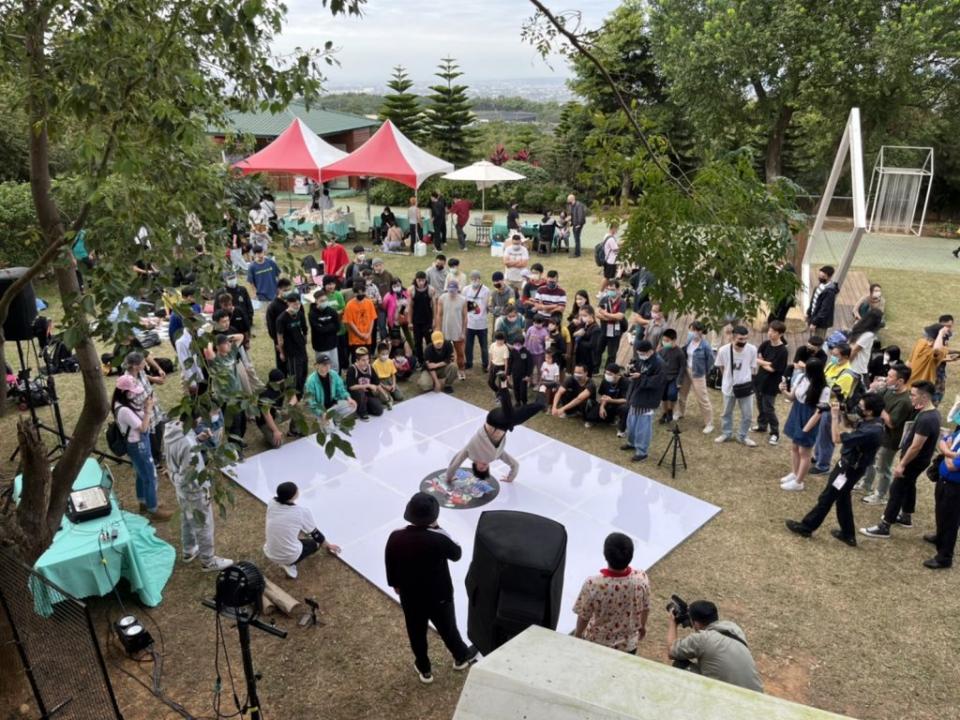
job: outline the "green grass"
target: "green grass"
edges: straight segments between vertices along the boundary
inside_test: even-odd
[[[832,520],[810,541],[786,533],[783,518],[798,518],[810,508],[820,487],[812,481],[804,493],[781,493],[776,481],[789,467],[788,444],[747,451],[734,443],[718,446],[700,434],[695,408],[683,436],[690,469],[671,481],[668,471],[648,463],[642,470],[653,479],[721,506],[719,515],[650,570],[654,599],[647,639],[640,645],[643,656],[664,660],[665,604],[672,592],[690,599],[709,598],[745,629],[769,692],[825,709],[865,718],[938,720],[956,715],[956,633],[952,619],[960,615],[956,570],[932,574],[919,563],[932,553],[920,536],[934,527],[931,485],[921,480],[915,529],[898,531],[890,541],[867,541],[852,550],[828,537]],[[269,717],[343,719],[447,719],[452,715],[463,677],[452,672],[437,637],[430,642],[437,668],[435,685],[420,688],[413,674],[399,607],[343,563],[326,557],[307,563],[294,583],[267,569],[268,576],[299,597],[316,596],[323,610],[324,628],[300,630],[293,619],[277,619],[291,634],[286,642],[256,634],[253,641],[263,704]],[[213,576],[179,564],[154,615],[166,637],[165,690],[197,715],[208,714],[213,678],[213,617],[197,601],[213,591]],[[885,288],[889,318],[883,338],[909,348],[922,327],[951,309],[960,281],[950,266],[944,273],[862,268]],[[263,506],[241,491],[216,533],[219,553],[261,562]],[[530,427],[625,466],[626,458],[609,428],[584,429],[579,423],[538,416]],[[595,292],[601,280],[589,254],[576,262],[564,256],[543,262],[557,270],[569,294],[580,287]],[[165,717],[162,706],[124,675],[113,671],[120,702],[128,717]],[[78,376],[57,376],[67,424],[76,420],[81,396]],[[476,373],[457,386],[457,397],[489,408],[492,395]],[[461,256],[463,270],[479,269],[487,278],[500,261],[474,249],[464,253],[451,249],[447,256]],[[387,255],[387,268],[407,280],[432,259]],[[15,415],[0,419],[3,469],[8,478],[15,470],[9,463]],[[253,354],[263,377],[274,358],[260,320]],[[118,492],[128,506],[132,503],[131,476],[125,467],[118,472]],[[876,520],[880,510],[861,504],[857,495],[854,509],[859,525]],[[112,597],[91,601],[97,615],[118,613]],[[179,389],[174,382],[158,390],[166,406],[174,404]],[[657,458],[669,439],[658,427],[650,454]],[[60,308],[49,285],[37,288],[58,317]],[[180,546],[175,526],[161,525],[158,534]],[[175,502],[168,482],[161,483],[163,502]],[[112,644],[106,652],[110,663],[120,662],[122,656]],[[228,627],[234,670],[238,673],[238,656]],[[951,367],[948,399],[958,387]],[[157,354],[172,356],[172,349],[164,345]],[[778,404],[782,422],[787,407]]]

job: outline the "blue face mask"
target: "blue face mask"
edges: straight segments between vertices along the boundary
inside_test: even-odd
[[[687,338],[687,343],[693,342],[696,338],[696,334],[692,331],[688,331]]]

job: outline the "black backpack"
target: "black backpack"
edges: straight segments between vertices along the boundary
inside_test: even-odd
[[[594,256],[595,264],[599,267],[603,267],[605,264],[605,248],[607,237],[605,237],[603,241],[594,247]]]
[[[844,369],[837,378],[842,377],[845,373],[852,376],[854,380],[850,393],[843,398],[842,406],[845,413],[850,414],[856,414],[860,401],[866,393],[865,387],[858,374],[849,369]]]
[[[79,372],[79,364],[75,355],[71,353],[67,347],[63,342],[60,336],[53,336],[44,348],[42,353],[46,369],[47,374],[68,373]]]
[[[121,431],[119,425],[115,418],[109,422],[106,429],[106,440],[111,453],[118,457],[124,457],[127,453],[127,441],[130,430],[125,433]]]

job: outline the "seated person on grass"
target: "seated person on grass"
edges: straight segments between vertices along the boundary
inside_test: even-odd
[[[372,363],[373,369],[379,381],[379,385],[385,396],[385,400],[389,408],[392,408],[393,402],[404,400],[398,385],[397,378],[398,373],[396,364],[391,357],[391,344],[387,342],[380,342],[377,348],[377,359]]]
[[[346,374],[346,383],[350,396],[357,403],[357,413],[360,420],[368,420],[371,415],[378,417],[384,413],[384,401],[390,397],[380,387],[379,380],[370,363],[369,353],[365,347],[357,348],[355,361],[348,368]]]
[[[270,371],[267,386],[259,393],[259,400],[260,414],[256,416],[255,420],[266,444],[273,449],[281,446],[284,435],[282,428],[283,421],[282,412],[284,397],[285,374],[280,370],[275,368]],[[297,400],[294,394],[290,404],[295,404]]]

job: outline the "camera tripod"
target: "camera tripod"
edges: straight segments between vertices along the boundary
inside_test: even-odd
[[[674,422],[672,430],[672,436],[670,441],[661,456],[657,464],[659,467],[663,464],[667,455],[672,449],[671,470],[671,480],[676,476],[678,452],[680,457],[684,470],[688,469],[687,463],[681,440],[681,431],[677,422]]]
[[[57,396],[55,381],[52,374],[46,374],[45,387],[52,411],[55,428],[40,421],[37,412],[37,407],[33,398],[31,378],[32,368],[27,356],[24,352],[22,341],[17,340],[16,345],[20,367],[17,375],[18,383],[22,383],[25,389],[24,398],[26,407],[30,414],[32,423],[40,430],[45,431],[56,437],[57,443],[48,454],[48,458],[61,451],[65,448],[69,438],[66,434]],[[45,364],[41,360],[36,344],[36,340],[31,339],[27,341],[28,346],[32,351],[39,375],[44,375]],[[20,450],[19,445],[8,460],[13,461],[17,456]]]

